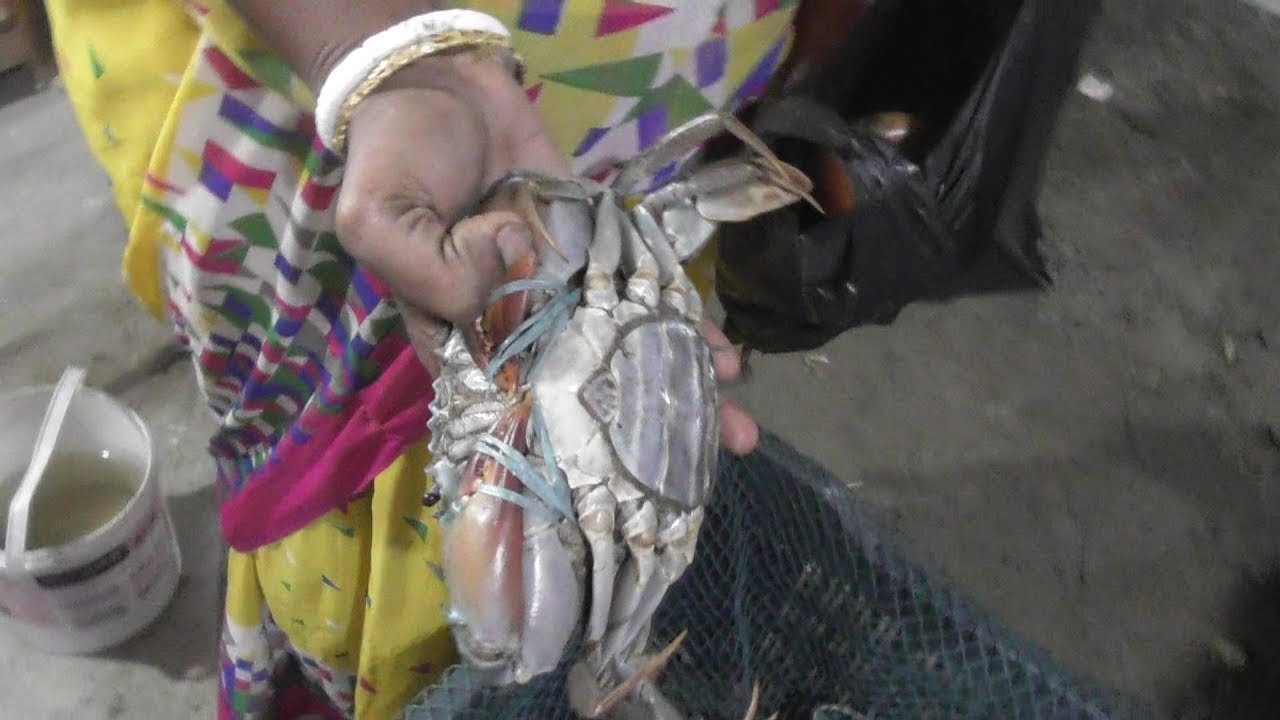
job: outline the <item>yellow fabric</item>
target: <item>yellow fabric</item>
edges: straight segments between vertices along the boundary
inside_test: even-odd
[[[131,218],[137,209],[141,182],[178,89],[180,78],[190,61],[199,33],[179,4],[171,0],[122,0],[91,2],[48,0],[46,4],[57,51],[61,78],[87,143],[112,180],[114,197],[124,217]],[[82,53],[89,62],[71,62],[70,53]],[[141,38],[165,38],[165,42],[136,42]]]
[[[445,586],[432,568],[438,568],[440,545],[438,523],[420,501],[427,485],[423,469],[429,457],[420,443],[375,478],[372,492],[279,542],[246,555],[234,552],[229,556],[227,618],[239,626],[254,627],[265,622],[264,607],[297,649],[335,670],[358,676],[355,704],[357,718],[395,717],[426,683],[456,659],[444,617]]]
[[[160,227],[164,219],[140,202],[144,178],[150,169],[162,176],[185,106],[205,90],[190,77],[196,48],[204,36],[219,47],[239,49],[231,56],[244,71],[253,73],[252,60],[268,53],[225,0],[214,0],[200,5],[202,12],[194,13],[178,0],[45,0],[60,77],[89,148],[110,179],[114,198],[130,231],[122,264],[126,285],[153,316],[162,317],[165,302],[156,250],[166,238]],[[314,100],[307,86],[290,76],[276,87],[304,107],[314,107]],[[82,54],[89,62],[77,62],[71,54]]]
[[[175,118],[170,112],[200,32],[179,3],[172,0],[46,0],[46,4],[60,72],[60,76],[89,148],[109,176],[115,201],[127,222],[137,216],[142,183],[153,154],[164,155],[160,137]],[[158,316],[163,306],[158,287],[155,254],[134,252],[133,231],[124,263],[129,285],[152,313]],[[138,278],[149,276],[153,279],[139,283]]]

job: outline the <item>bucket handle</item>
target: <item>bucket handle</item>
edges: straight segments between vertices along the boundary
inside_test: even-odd
[[[25,559],[30,507],[51,458],[72,400],[83,384],[86,372],[83,368],[72,366],[66,369],[55,388],[38,432],[30,462],[8,508],[5,547],[6,570],[9,575],[25,577],[30,575]]]

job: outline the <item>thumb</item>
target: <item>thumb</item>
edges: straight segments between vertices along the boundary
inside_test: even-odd
[[[453,322],[466,321],[477,314],[489,290],[501,281],[509,261],[529,250],[528,232],[520,218],[511,212],[485,213],[453,223],[480,191],[483,178],[484,132],[469,109],[445,93],[400,91],[365,100],[357,133],[351,133],[347,165],[336,208],[335,225],[341,241],[353,258],[387,284],[399,300],[425,313]]]
[[[356,259],[389,286],[399,301],[437,318],[454,323],[466,322],[480,314],[490,291],[503,282],[507,268],[532,250],[529,229],[519,215],[506,211],[495,211],[465,218],[451,227],[446,227],[427,206],[419,205],[407,210],[372,213],[355,224],[340,227],[339,232],[348,238],[348,248]]]
[[[470,254],[481,258],[465,263],[482,282],[444,281],[418,289],[414,287],[397,295],[407,334],[418,356],[430,373],[434,375],[438,372],[439,359],[436,352],[447,339],[452,323],[462,323],[482,313],[489,292],[504,279],[506,269],[531,252],[530,235],[522,222],[508,212],[493,212],[465,219],[445,234],[441,241],[445,253]],[[496,248],[496,255],[482,252],[484,248]]]

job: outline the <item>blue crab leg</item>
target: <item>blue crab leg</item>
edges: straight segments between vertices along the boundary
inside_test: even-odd
[[[605,694],[593,677],[589,676],[590,670],[580,662],[570,669],[569,687],[571,692],[590,692],[596,694],[595,698],[579,697],[571,699],[575,710],[589,718],[604,718],[620,703],[646,683],[652,683],[683,643],[688,634],[686,630],[681,633],[659,653],[643,660],[625,680]]]
[[[558,244],[552,234],[548,229],[537,206],[537,202],[531,183],[521,183],[515,187],[515,208],[524,218],[526,222],[530,227],[534,236],[543,242],[549,247],[563,260],[568,261],[568,257]]]
[[[632,211],[638,229],[659,268],[659,277],[662,284],[662,297],[669,305],[688,319],[695,322],[701,319],[703,307],[696,288],[686,274],[669,237],[657,220],[650,214],[649,209],[642,204]]]
[[[583,178],[564,178],[529,170],[514,170],[491,184],[460,217],[467,217],[479,213],[486,206],[494,202],[499,195],[521,185],[529,185],[537,188],[537,195],[547,199],[588,200],[597,195],[602,187],[599,183]]]
[[[591,202],[605,187],[587,178],[564,178],[527,170],[516,170],[496,181],[484,192],[466,215],[475,214],[504,192],[511,192],[514,209],[524,218],[535,238],[549,247],[563,260],[568,261],[568,257],[548,227],[538,207],[538,200],[565,200],[579,202]]]
[[[652,255],[658,271],[658,279],[662,286],[667,286],[673,281],[680,266],[679,261],[661,225],[653,216],[647,207],[642,204],[633,209],[632,215],[635,219],[635,225],[648,250]]]

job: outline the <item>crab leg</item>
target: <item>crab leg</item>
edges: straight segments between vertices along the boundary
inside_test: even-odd
[[[649,619],[669,584],[665,573],[655,573],[658,567],[655,555],[658,521],[656,510],[650,502],[643,501],[636,507],[624,508],[622,528],[630,554],[629,558],[621,569],[625,577],[625,582],[618,584],[611,604],[610,625],[602,642],[602,653],[606,663],[623,657],[626,649],[648,626]]]
[[[731,115],[712,115],[700,118],[674,130],[647,152],[624,165],[614,186],[619,193],[634,192],[647,175],[721,131],[727,131],[742,141],[752,158],[729,158],[697,167],[687,178],[667,184],[644,197],[632,214],[647,211],[664,231],[679,261],[688,260],[705,246],[720,223],[745,221],[803,199],[820,212],[822,208],[811,195],[813,184],[804,173],[779,159],[766,144]]]
[[[693,320],[701,319],[701,300],[695,288],[685,273],[676,254],[669,241],[662,227],[643,204],[636,207],[632,212],[638,230],[652,256],[658,268],[658,277],[663,286],[662,295],[665,301],[683,315]]]
[[[626,297],[633,302],[649,308],[657,307],[661,290],[660,286],[661,270],[653,253],[649,251],[640,230],[632,222],[624,222],[622,237],[623,245],[622,259],[625,269],[629,270],[625,292]]]
[[[599,200],[594,237],[588,253],[588,261],[583,283],[586,306],[610,311],[618,301],[614,277],[620,261],[622,246],[622,224],[625,220],[616,202],[616,198],[612,190],[605,190]]]
[[[515,193],[516,208],[525,218],[535,237],[542,241],[549,247],[562,259],[567,261],[568,259],[543,221],[537,206],[536,199],[531,185],[527,183],[522,183],[517,186]]]
[[[587,662],[576,663],[570,670],[567,685],[570,695],[570,703],[576,713],[587,718],[601,718],[606,716],[633,694],[643,696],[654,716],[679,718],[680,714],[651,685],[683,643],[688,631],[683,631],[662,650],[648,657],[639,657],[622,669],[627,671],[628,677],[608,692],[601,686]]]
[[[570,284],[573,277],[584,267],[593,232],[593,213],[589,202],[567,199],[559,199],[553,195],[547,198],[542,214],[548,232],[555,237],[561,253],[540,253],[539,276],[563,285]]]
[[[693,176],[689,182],[694,185],[695,196],[694,203],[700,215],[713,222],[743,222],[764,213],[779,209],[802,199],[822,213],[821,205],[811,196],[812,182],[803,172],[774,158],[758,158],[749,165],[730,167],[723,165],[709,166]],[[703,191],[698,188],[698,183],[708,176],[701,173],[724,173],[738,177],[738,182],[729,182],[720,187]]]
[[[614,188],[622,195],[638,192],[642,184],[669,164],[679,160],[708,141],[727,131],[745,144],[755,153],[767,158],[779,167],[783,165],[762,141],[757,138],[745,125],[731,114],[720,112],[701,115],[671,130],[648,149],[625,163],[613,183]]]

